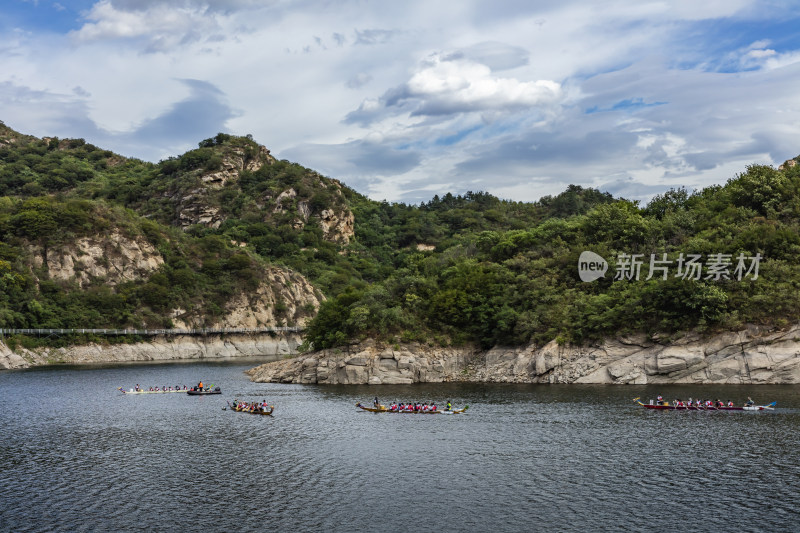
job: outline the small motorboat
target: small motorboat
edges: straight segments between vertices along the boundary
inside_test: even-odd
[[[185,392],[189,395],[204,395],[221,394],[221,390],[220,387],[198,389],[197,387],[193,387]]]

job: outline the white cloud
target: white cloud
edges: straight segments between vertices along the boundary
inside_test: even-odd
[[[194,5],[187,2],[175,7],[167,3],[134,2],[141,5],[138,9],[120,9],[112,0],[102,0],[94,5],[84,16],[88,21],[79,29],[70,33],[75,43],[82,44],[97,41],[121,39],[134,40],[138,39],[145,43],[144,52],[168,52],[177,46],[198,41],[217,40],[222,28],[219,19],[225,16],[208,10],[207,4]]]
[[[560,84],[550,80],[522,81],[511,78],[493,77],[490,69],[485,65],[466,60],[444,61],[437,55],[428,60],[428,66],[413,75],[406,85],[407,91],[405,98],[420,98],[423,102],[416,114],[435,114],[443,112],[472,111],[507,109],[555,104],[561,96]]]

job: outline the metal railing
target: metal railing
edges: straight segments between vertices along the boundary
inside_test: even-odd
[[[198,335],[221,334],[249,334],[295,332],[302,332],[305,327],[293,326],[284,327],[258,328],[208,328],[186,329],[12,329],[0,328],[0,335],[22,334],[29,335],[57,335],[80,334],[111,335],[139,335],[144,336],[167,335]]]

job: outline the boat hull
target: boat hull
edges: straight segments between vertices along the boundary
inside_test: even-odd
[[[693,411],[754,411],[773,410],[777,402],[773,402],[767,405],[752,406],[732,407],[724,406],[720,407],[708,406],[676,406],[668,404],[647,404],[640,402],[638,397],[632,401],[647,409],[658,410]]]
[[[231,409],[236,412],[244,413],[249,414],[267,416],[273,416],[274,406],[271,406],[271,411],[253,411],[244,409],[240,409],[231,405]]]
[[[144,390],[134,391],[136,390],[131,389],[127,391],[121,388],[117,389],[124,394],[154,394],[177,393],[183,393],[187,392],[187,389],[173,390],[146,391]]]
[[[206,395],[221,394],[221,391],[219,387],[218,387],[213,390],[188,390],[185,392],[189,395]]]
[[[374,408],[376,407],[366,407],[357,402],[356,406],[365,411],[376,413],[410,414],[436,415],[439,414],[460,414],[465,412],[468,408],[468,405],[461,409],[446,411],[439,410],[431,411],[396,410],[391,410],[384,407]]]

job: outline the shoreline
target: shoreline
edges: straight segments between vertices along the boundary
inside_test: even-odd
[[[693,333],[667,340],[647,338],[644,334],[611,338],[595,344],[578,346],[560,345],[554,341],[542,346],[494,347],[485,351],[473,346],[459,348],[426,346],[417,344],[385,346],[371,340],[341,349],[328,349],[258,366],[247,372],[253,382],[316,384],[400,384],[445,382],[637,385],[654,384],[800,384],[800,323],[784,330],[750,326],[739,331],[703,336]]]
[[[299,333],[284,333],[277,335],[219,335],[203,337],[155,337],[147,342],[109,345],[91,344],[57,348],[20,349],[13,351],[0,341],[0,369],[21,369],[41,366],[149,362],[189,362],[203,360],[259,359],[247,373],[254,382],[310,384],[401,384],[446,382],[634,385],[657,384],[800,384],[800,323],[783,330],[750,326],[739,331],[703,336],[693,333],[670,339],[648,338],[644,335],[620,336],[584,346],[560,345],[554,341],[542,346],[531,345],[511,347],[498,346],[485,350],[470,345],[461,347],[435,347],[417,344],[387,345],[371,340],[347,347],[300,354],[296,351],[302,340]]]
[[[146,342],[107,345],[94,343],[58,348],[43,347],[30,350],[22,347],[13,352],[5,343],[0,342],[0,369],[20,369],[52,365],[69,364],[73,365],[134,362],[172,362],[206,360],[229,360],[239,358],[267,357],[276,360],[295,354],[301,340],[299,333],[283,333],[274,335],[241,335],[235,334],[200,336],[157,336]]]

